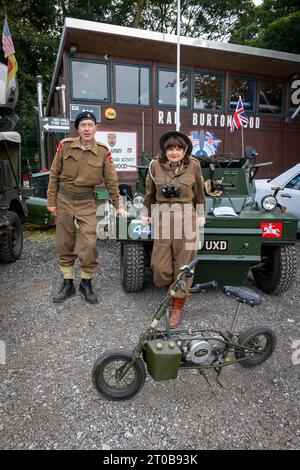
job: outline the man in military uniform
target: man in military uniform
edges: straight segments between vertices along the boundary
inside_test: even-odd
[[[80,292],[84,295],[86,301],[92,304],[97,304],[98,300],[92,288],[91,279],[97,267],[96,230],[96,213],[97,205],[93,192],[96,184],[105,183],[118,214],[125,215],[119,193],[117,176],[110,151],[105,145],[95,140],[96,126],[96,116],[90,112],[83,112],[78,114],[75,120],[75,126],[80,136],[76,138],[66,138],[60,142],[50,170],[50,177],[47,195],[48,199],[48,209],[56,218],[56,249],[61,270],[64,278],[63,285],[53,299],[53,303],[60,303],[75,294],[74,280],[74,262],[78,255],[81,267],[81,281],[79,287]],[[76,242],[76,232],[75,221],[79,226],[80,236]]]

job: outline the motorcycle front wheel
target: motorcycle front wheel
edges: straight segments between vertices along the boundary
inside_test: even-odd
[[[271,356],[275,349],[277,341],[275,333],[271,328],[264,326],[256,326],[258,327],[253,327],[241,333],[238,338],[238,342],[244,348],[236,347],[234,352],[236,359],[241,359],[240,364],[245,367],[251,368],[261,364],[267,360]]]
[[[110,400],[125,400],[133,398],[142,388],[145,382],[146,377],[146,373],[144,365],[141,359],[138,358],[123,378],[119,378],[124,369],[132,360],[132,351],[124,350],[121,349],[109,351],[98,357],[94,364],[92,371],[92,375],[93,383],[98,392],[106,398]]]

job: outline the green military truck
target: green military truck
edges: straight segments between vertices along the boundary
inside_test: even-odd
[[[18,98],[18,86],[17,81],[14,77],[7,85],[7,66],[0,62],[0,262],[10,263],[15,261],[20,258],[23,247],[23,229],[21,221],[27,214],[26,201],[26,196],[24,191],[21,187],[21,137],[19,133],[15,131],[18,120],[18,116],[14,113]]]
[[[252,146],[245,149],[245,158],[238,158],[231,156],[200,157],[205,184],[209,194],[206,195],[206,223],[204,231],[204,242],[199,252],[202,260],[195,270],[194,283],[216,280],[221,284],[247,284],[250,272],[256,284],[263,292],[270,294],[280,294],[286,291],[295,279],[296,269],[296,252],[295,248],[297,225],[297,219],[277,203],[276,195],[280,188],[274,188],[272,193],[264,201],[264,208],[260,209],[255,201],[255,188],[253,180],[262,164],[256,163],[257,152]],[[145,228],[140,225],[139,213],[143,200],[143,190],[149,161],[144,157],[139,173],[137,185],[137,192],[129,203],[129,211],[131,215],[127,221],[117,217],[116,227],[111,230],[106,226],[107,233],[114,237],[121,244],[121,281],[126,292],[134,292],[142,290],[149,271],[152,245],[151,228]],[[108,226],[112,218],[107,217]],[[129,193],[128,187],[124,194]],[[126,223],[127,230],[123,229]]]
[[[23,246],[23,229],[21,221],[27,214],[26,202],[23,191],[20,185],[21,176],[20,173],[20,149],[21,139],[20,134],[14,131],[8,131],[6,132],[0,132],[0,261],[7,263],[14,262],[21,257]]]

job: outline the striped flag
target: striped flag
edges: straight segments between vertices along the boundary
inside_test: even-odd
[[[8,56],[7,75],[7,84],[15,77],[18,70],[18,64],[14,55],[13,54]]]
[[[4,54],[5,58],[6,58],[11,55],[15,54],[15,51],[11,35],[6,17],[5,19],[2,36],[2,42]]]
[[[235,130],[239,129],[246,126],[248,123],[248,119],[244,110],[244,107],[240,95],[239,98],[233,118],[230,130],[232,132]]]
[[[8,60],[7,69],[7,87],[13,78],[14,79],[18,70],[18,64],[14,54],[15,54],[15,51],[11,35],[6,17],[5,19],[2,36],[2,44],[5,58],[9,59]]]

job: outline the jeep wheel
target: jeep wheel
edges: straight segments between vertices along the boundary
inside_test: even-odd
[[[137,292],[142,290],[144,284],[145,268],[145,251],[143,243],[121,243],[121,279],[123,287],[126,292]]]
[[[0,236],[0,261],[8,263],[14,262],[21,257],[23,246],[23,229],[22,224],[19,217],[17,213],[10,211],[6,214],[12,229],[6,234]]]
[[[262,246],[262,261],[265,265],[262,269],[258,270],[253,269],[253,277],[258,287],[265,293],[277,295],[286,292],[294,280],[296,275],[296,251],[294,246]]]

